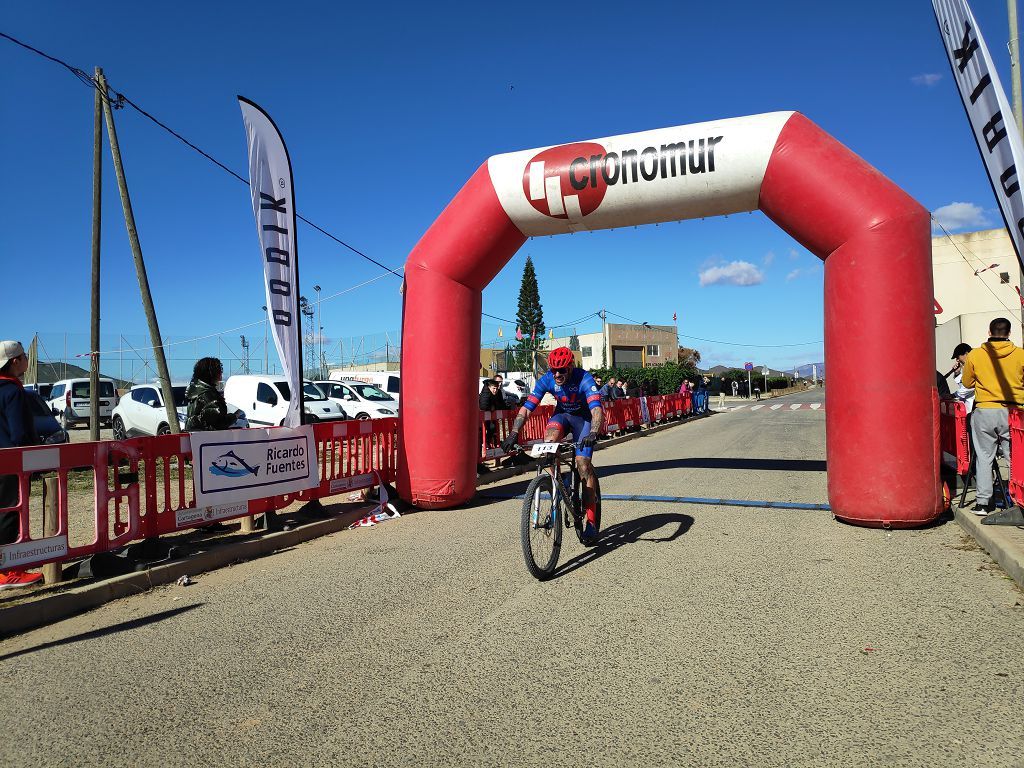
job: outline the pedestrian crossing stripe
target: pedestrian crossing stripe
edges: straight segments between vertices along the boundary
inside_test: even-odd
[[[766,408],[771,412],[773,412],[783,409],[791,411],[800,410],[807,410],[824,411],[826,406],[822,403],[794,403],[790,404],[780,404],[768,405],[764,404],[750,405],[745,404],[736,406],[726,407],[722,412],[728,412],[746,410],[753,412]]]

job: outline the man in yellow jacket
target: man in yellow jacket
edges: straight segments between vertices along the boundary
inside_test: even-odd
[[[986,515],[994,510],[992,502],[992,465],[1000,442],[1009,443],[1008,406],[1024,406],[1024,350],[1015,346],[1008,338],[1012,326],[1007,318],[996,318],[990,324],[988,341],[970,352],[966,358],[962,379],[963,386],[975,388],[976,403],[971,422],[976,465],[976,503],[972,510],[975,514]]]

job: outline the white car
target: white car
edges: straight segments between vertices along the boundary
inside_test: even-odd
[[[54,383],[47,398],[47,404],[63,429],[69,430],[78,423],[89,424],[90,410],[90,378],[74,378],[61,380]],[[99,378],[99,416],[101,425],[110,424],[113,408],[119,403],[113,379]]]
[[[398,402],[386,392],[371,384],[349,380],[344,381],[315,381],[315,385],[320,388],[329,399],[342,405],[350,415],[357,419],[388,418],[398,416]]]
[[[120,440],[140,436],[164,435],[170,433],[161,389],[158,383],[137,384],[124,396],[113,410],[112,423],[114,438]],[[180,430],[184,430],[187,410],[187,383],[175,382],[171,386]],[[249,424],[244,415],[231,428],[248,428]],[[227,408],[228,413],[245,410],[228,403]]]
[[[228,402],[239,403],[252,426],[281,426],[287,414],[291,395],[289,383],[280,376],[238,374],[230,376],[225,383],[224,396]],[[348,415],[342,406],[326,398],[318,388],[307,381],[304,385],[304,407],[307,424],[319,421],[334,421],[347,419]]]
[[[375,386],[393,397],[396,401],[400,402],[400,383],[401,373],[393,371],[369,371],[347,370],[341,369],[330,372],[328,379],[332,381],[347,381],[367,383]]]

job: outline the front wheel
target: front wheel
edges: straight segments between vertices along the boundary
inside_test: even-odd
[[[545,472],[536,476],[527,489],[522,508],[521,525],[521,544],[525,562],[528,570],[537,580],[547,580],[553,575],[560,552],[562,531],[563,495],[554,493],[554,480]]]
[[[127,439],[127,434],[122,420],[120,416],[115,416],[112,423],[113,436],[115,440],[123,440]]]

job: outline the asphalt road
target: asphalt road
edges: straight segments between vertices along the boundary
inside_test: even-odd
[[[487,765],[646,766],[1024,766],[1024,596],[951,520],[922,531],[884,531],[842,526],[826,512],[625,502],[605,503],[605,545],[587,552],[569,540],[559,578],[543,584],[530,579],[522,563],[517,535],[519,500],[481,498],[472,508],[409,515],[373,528],[348,531],[199,578],[195,586],[161,588],[0,644],[1,765],[95,766]],[[825,502],[824,412],[806,410],[723,413],[598,452],[604,492]],[[526,477],[483,488],[487,496],[522,492]]]

